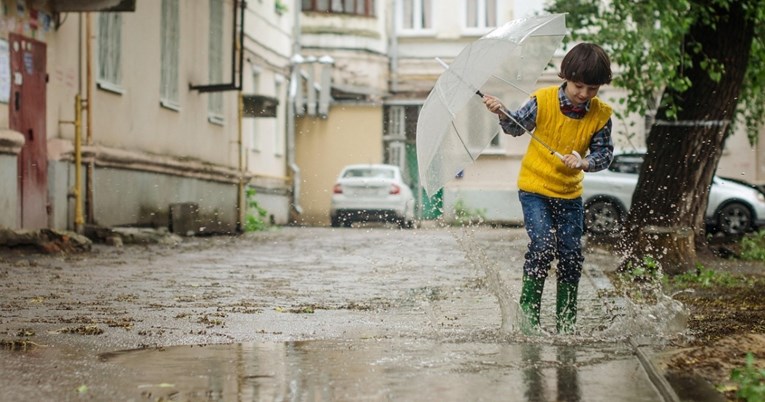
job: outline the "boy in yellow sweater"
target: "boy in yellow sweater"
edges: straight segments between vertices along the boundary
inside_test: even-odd
[[[553,260],[558,258],[557,275],[556,328],[557,333],[572,333],[575,329],[577,310],[577,292],[584,258],[582,253],[581,238],[583,231],[584,210],[581,197],[583,172],[594,172],[608,168],[613,158],[611,107],[596,97],[601,85],[611,83],[610,59],[600,46],[589,43],[580,43],[571,49],[562,60],[559,77],[565,80],[561,85],[543,88],[533,93],[528,102],[515,112],[507,110],[496,97],[484,95],[484,103],[490,111],[499,115],[500,125],[505,133],[516,136],[532,131],[540,141],[563,154],[562,160],[555,156],[538,141],[531,140],[522,162],[518,179],[519,195],[524,217],[524,224],[530,239],[525,259],[520,304],[529,332],[539,332],[541,298],[545,280]],[[581,161],[577,155],[586,155]]]

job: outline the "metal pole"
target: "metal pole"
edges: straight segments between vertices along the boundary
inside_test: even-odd
[[[82,234],[84,221],[83,217],[82,198],[82,111],[82,100],[79,93],[75,97],[75,115],[74,126],[75,126],[74,139],[75,189],[74,187],[75,209],[74,228],[76,233]]]
[[[241,90],[237,95],[238,113],[238,127],[237,140],[239,157],[238,158],[238,163],[239,177],[237,195],[237,225],[236,229],[240,233],[244,231],[244,224],[246,213],[246,199],[244,177],[245,174],[244,169],[243,134],[242,126],[244,106],[243,105],[243,96]]]
[[[93,130],[92,126],[93,116],[92,110],[93,88],[92,82],[93,60],[92,54],[93,52],[91,39],[92,31],[92,26],[91,13],[86,13],[86,102],[85,100],[86,118],[86,143],[89,147],[93,145]],[[87,165],[86,176],[86,222],[90,224],[95,223],[94,208],[94,163],[95,155],[91,155]]]

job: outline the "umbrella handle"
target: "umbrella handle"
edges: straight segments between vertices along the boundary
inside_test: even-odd
[[[576,167],[581,167],[582,163],[582,158],[580,154],[577,151],[573,150],[572,153],[577,159],[578,161],[576,165]],[[553,150],[553,154],[561,160],[563,160],[564,156],[558,152]]]

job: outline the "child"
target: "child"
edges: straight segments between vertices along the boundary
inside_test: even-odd
[[[589,43],[580,43],[571,49],[562,60],[559,77],[565,80],[561,85],[542,88],[533,93],[528,102],[515,112],[508,111],[498,99],[489,95],[484,96],[484,103],[489,110],[499,115],[500,125],[505,133],[516,136],[535,130],[534,135],[542,142],[564,154],[561,161],[537,141],[531,140],[522,162],[518,179],[519,195],[524,217],[524,224],[530,239],[524,263],[520,306],[525,318],[526,332],[539,332],[541,298],[545,281],[552,261],[558,258],[556,314],[556,332],[561,333],[574,333],[577,311],[577,292],[584,258],[582,253],[581,238],[583,232],[584,210],[581,197],[583,173],[603,170],[610,165],[613,155],[611,108],[596,96],[601,85],[611,83],[610,59],[600,46]],[[574,151],[583,156],[588,149],[590,153],[580,160]],[[511,115],[512,120],[504,114],[503,110]]]

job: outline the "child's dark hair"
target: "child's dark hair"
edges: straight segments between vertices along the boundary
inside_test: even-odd
[[[575,46],[566,54],[561,63],[561,68],[559,77],[569,81],[580,82],[589,85],[601,85],[610,83],[612,76],[610,65],[610,59],[604,50],[598,45],[590,43],[580,43]]]

